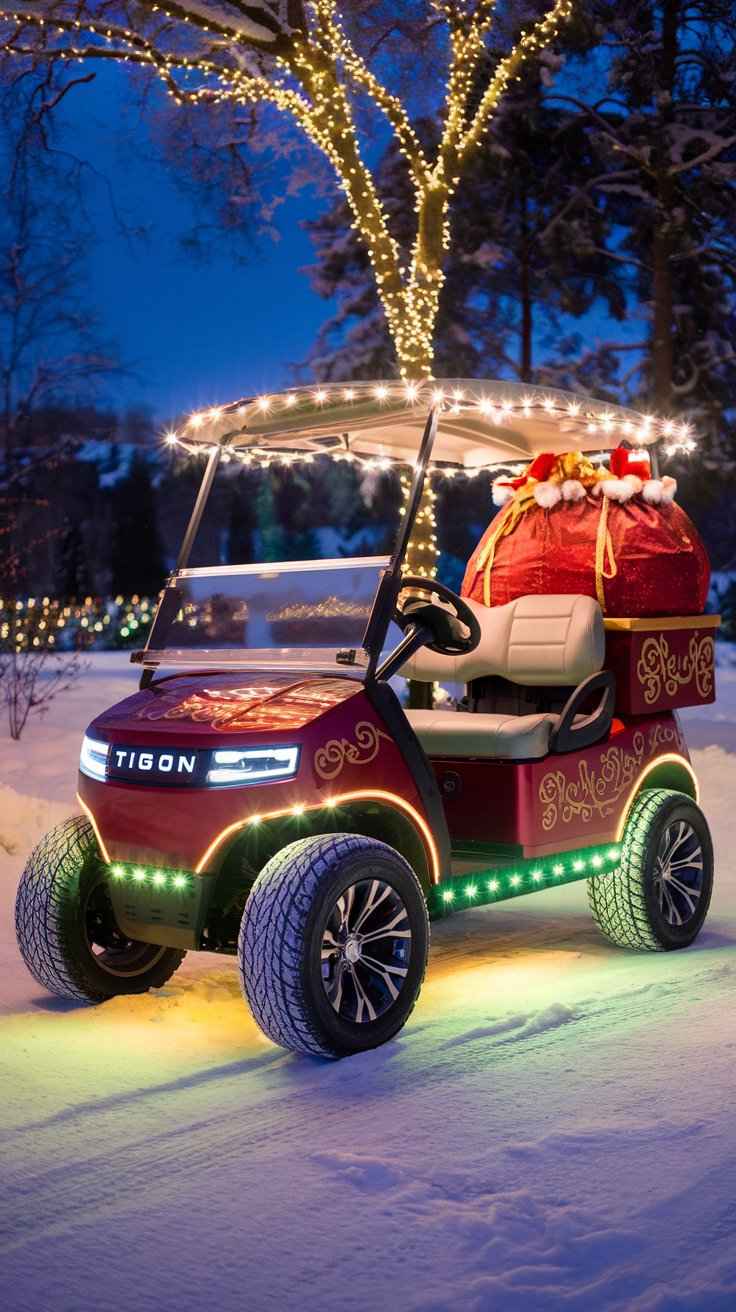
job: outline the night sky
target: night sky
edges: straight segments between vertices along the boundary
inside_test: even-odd
[[[90,260],[91,299],[101,320],[103,337],[113,345],[134,373],[107,384],[105,400],[118,411],[141,402],[151,407],[160,421],[185,410],[227,401],[241,394],[277,388],[294,381],[288,366],[303,360],[331,306],[311,292],[307,277],[298,270],[313,259],[311,244],[299,223],[322,208],[326,201],[304,192],[278,209],[279,243],[266,236],[257,238],[249,262],[237,263],[223,236],[221,252],[202,263],[191,261],[178,240],[193,222],[193,202],[177,187],[172,173],[156,161],[144,126],[125,107],[125,70],[104,67],[92,85],[80,88],[67,98],[61,145],[92,164],[112,185],[116,205],[130,224],[152,224],[148,238],[130,243],[115,221],[104,182],[90,181],[90,208],[98,235]]]
[[[304,361],[320,327],[332,312],[332,304],[317,297],[301,269],[315,259],[311,243],[300,224],[323,211],[330,199],[304,189],[277,208],[278,241],[256,234],[248,260],[236,259],[231,237],[212,234],[222,249],[204,261],[193,260],[180,240],[197,218],[194,199],[177,185],[173,171],[159,160],[129,91],[127,69],[94,66],[96,81],[71,93],[65,102],[60,147],[89,162],[100,176],[88,175],[89,207],[97,234],[89,259],[90,300],[101,321],[101,338],[115,350],[130,372],[107,383],[99,400],[117,412],[139,404],[149,407],[160,426],[184,413],[297,382],[291,366]],[[585,339],[608,337],[613,326],[598,305],[573,327]],[[116,222],[110,200],[111,187],[116,207],[131,228],[146,224],[148,236],[130,241]],[[616,339],[641,335],[640,323],[615,324]],[[284,190],[290,165],[282,166]],[[271,165],[269,187],[275,183]]]

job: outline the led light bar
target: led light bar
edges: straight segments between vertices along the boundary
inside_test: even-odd
[[[104,781],[106,777],[107,762],[109,750],[109,744],[89,737],[85,735],[81,746],[79,767],[82,773],[96,780]]]
[[[460,876],[444,880],[432,890],[432,899],[436,909],[444,911],[505,900],[539,890],[597,876],[615,873],[619,868],[622,848],[618,843],[603,846],[558,854],[540,860],[514,864],[514,866],[477,872],[467,877]]]
[[[212,765],[207,774],[207,783],[214,786],[241,785],[273,779],[282,779],[293,777],[297,772],[300,748],[296,746],[237,749],[217,749],[212,754]]]
[[[178,870],[145,867],[141,865],[129,865],[121,863],[113,863],[108,867],[110,879],[116,884],[122,883],[147,889],[147,890],[184,892],[193,890],[194,876],[187,872]]]

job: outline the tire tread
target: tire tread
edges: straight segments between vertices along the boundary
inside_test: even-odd
[[[305,927],[321,885],[330,875],[337,861],[356,852],[364,852],[368,843],[402,862],[414,879],[412,870],[393,849],[378,841],[351,834],[309,836],[293,842],[273,856],[256,879],[245,907],[239,935],[238,954],[242,991],[256,1021],[265,1034],[275,1042],[293,1051],[330,1058],[339,1055],[325,1039],[310,1012],[303,979],[303,952]]]
[[[15,921],[16,936],[22,957],[33,978],[52,994],[92,1005],[106,1000],[113,994],[96,988],[90,983],[81,960],[70,944],[65,927],[65,911],[71,899],[78,899],[79,874],[89,860],[99,859],[94,831],[86,817],[77,816],[65,820],[49,831],[31,853],[20,880],[16,896]],[[145,989],[160,987],[171,977],[183,958],[185,953],[171,948],[154,963],[145,978]]]
[[[618,871],[589,879],[587,885],[589,905],[594,919],[602,933],[617,946],[643,951],[666,951],[668,946],[656,934],[648,911],[645,885],[646,873],[647,845],[651,829],[667,803],[678,800],[692,800],[674,790],[652,788],[643,790],[635,800],[628,819],[621,852],[621,864]]]

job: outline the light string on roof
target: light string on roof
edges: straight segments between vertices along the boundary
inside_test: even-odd
[[[249,421],[256,425],[266,419],[289,418],[307,411],[321,412],[329,405],[342,408],[362,403],[401,404],[409,408],[437,403],[449,416],[475,412],[500,430],[518,420],[544,415],[570,433],[570,443],[573,448],[576,433],[585,435],[586,441],[599,434],[609,445],[612,438],[633,446],[648,446],[660,441],[667,455],[693,452],[697,444],[690,423],[648,414],[638,415],[585,400],[565,398],[540,389],[525,390],[520,398],[479,392],[472,394],[456,387],[445,388],[434,382],[392,382],[371,384],[323,386],[301,388],[196,412],[183,424],[183,431],[169,431],[164,440],[168,445],[192,452],[213,449],[219,443],[201,443],[196,435],[208,426],[221,428],[223,437],[247,434]],[[255,445],[249,448],[223,447],[223,457],[258,464],[308,462],[321,453],[376,471],[412,463],[384,455],[362,456],[347,447],[330,451],[279,452]],[[439,464],[430,465],[430,472],[451,477],[459,471],[471,477],[488,469],[499,469],[498,459],[488,464],[454,470]],[[326,422],[338,430],[343,417],[328,417]],[[282,437],[288,444],[288,429]]]

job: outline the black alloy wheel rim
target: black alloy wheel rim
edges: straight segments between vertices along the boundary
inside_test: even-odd
[[[395,888],[381,879],[365,879],[350,885],[338,897],[327,919],[321,944],[321,973],[324,990],[333,1009],[344,1020],[362,1025],[380,1019],[397,1000],[405,984],[410,961],[412,937],[407,908]]]
[[[704,872],[704,857],[701,841],[691,824],[685,820],[679,819],[666,826],[661,835],[655,859],[654,884],[659,910],[669,925],[678,929],[686,926],[697,916],[703,888]]]
[[[84,910],[84,932],[89,951],[96,965],[106,973],[116,977],[134,977],[144,973],[161,957],[166,949],[157,945],[130,939],[120,929],[116,920],[108,888],[105,879],[100,879],[93,886],[88,896]]]

